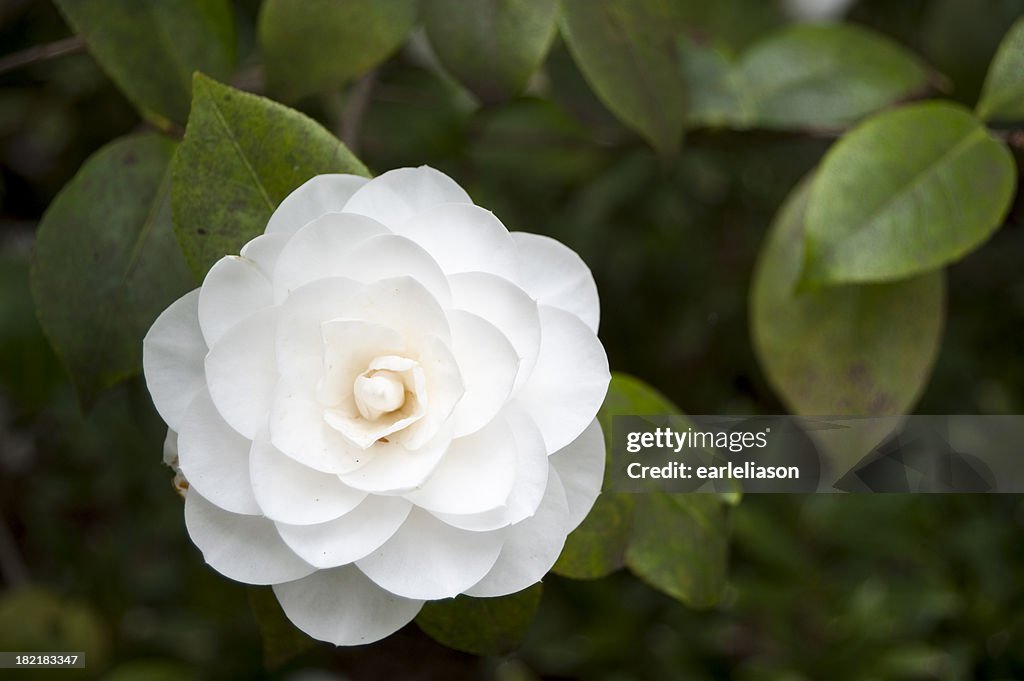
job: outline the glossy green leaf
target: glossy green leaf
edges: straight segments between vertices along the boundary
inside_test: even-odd
[[[806,214],[806,252],[802,286],[808,287],[841,283],[891,281],[926,272],[954,262],[984,242],[1000,226],[1010,206],[1016,186],[1016,169],[1011,153],[969,111],[950,103],[926,102],[880,114],[866,121],[832,147],[825,157],[815,179]]]
[[[267,82],[272,92],[288,100],[334,89],[361,75],[386,59],[403,44],[417,17],[418,0],[306,0],[302,2],[291,0],[265,0],[260,11],[258,33],[264,59]]]
[[[55,0],[75,31],[86,39],[91,52],[102,67],[145,116],[161,127],[166,127],[169,121],[182,124],[188,116],[193,71],[201,71],[221,80],[230,75],[235,59],[235,37],[232,10],[227,0]]]
[[[812,180],[804,180],[782,207],[768,236],[755,271],[751,299],[751,324],[755,349],[765,374],[793,414],[815,415],[879,416],[907,413],[918,398],[930,374],[940,344],[944,314],[944,274],[940,270],[895,283],[837,286],[800,294],[795,291],[800,274],[805,214]]]
[[[202,277],[213,263],[224,255],[235,253],[249,240],[263,232],[274,209],[290,192],[314,175],[325,173],[367,174],[367,170],[344,145],[319,124],[299,112],[264,98],[238,91],[197,74],[195,81],[195,99],[184,139],[172,167],[172,201],[175,231],[189,264],[197,276]]]
[[[425,29],[436,54],[446,69],[485,102],[499,101],[520,93],[544,59],[556,31],[559,6],[558,0],[477,0],[468,3],[463,0],[424,0],[422,12]]]
[[[978,116],[984,120],[1019,121],[1024,120],[1024,18],[1017,21],[1006,34],[990,66],[977,107]]]
[[[286,616],[270,587],[248,587],[247,592],[251,609],[260,631],[260,636],[262,643],[264,664],[268,670],[276,670],[292,659],[314,647],[317,642],[295,627]]]
[[[177,143],[152,133],[123,137],[106,146],[89,159],[49,207],[39,227],[32,264],[31,283],[37,314],[45,333],[71,377],[81,404],[90,406],[100,391],[140,371],[142,339],[154,319],[167,305],[195,285],[174,238],[170,215],[168,166]]]
[[[729,527],[726,507],[717,495],[700,493],[688,494],[648,493],[638,495],[633,528],[626,555],[626,563],[631,572],[652,586],[692,607],[707,607],[716,603],[724,586],[727,573],[727,553],[729,537]]]
[[[502,655],[515,650],[532,623],[541,599],[542,585],[538,583],[528,588],[507,596],[492,598],[475,598],[463,595],[450,599],[426,602],[416,619],[417,625],[428,635],[440,643],[451,648],[476,655]]]
[[[879,109],[923,90],[928,86],[929,74],[922,62],[905,48],[885,37],[860,27],[840,24],[828,25],[798,24],[779,31],[753,45],[742,54],[737,66],[744,97],[755,104],[757,126],[768,128],[832,128],[843,127]]]
[[[656,0],[564,0],[561,29],[566,42],[582,73],[603,103],[625,124],[639,133],[662,155],[672,155],[680,143],[687,114],[686,86],[676,53],[674,30],[679,20],[669,4]]]

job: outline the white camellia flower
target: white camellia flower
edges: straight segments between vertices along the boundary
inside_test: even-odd
[[[597,335],[599,300],[590,270],[573,251],[549,237],[508,231],[492,213],[476,206],[455,182],[435,169],[396,169],[371,180],[351,175],[315,176],[282,201],[262,234],[212,267],[200,288],[183,296],[160,315],[144,340],[144,372],[154,403],[169,427],[167,459],[181,468],[187,530],[211,567],[228,577],[249,584],[271,584],[287,616],[309,635],[341,646],[381,640],[413,619],[425,601],[464,595],[490,597],[518,592],[540,580],[556,561],[567,535],[587,515],[601,487],[604,467],[603,435],[595,417],[610,380],[606,355]]]

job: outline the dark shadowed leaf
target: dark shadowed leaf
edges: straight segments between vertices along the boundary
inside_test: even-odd
[[[270,587],[249,587],[247,591],[252,612],[259,628],[263,649],[264,664],[268,670],[276,670],[295,657],[314,647],[317,642],[298,629],[288,620]]]
[[[533,621],[542,596],[542,585],[538,583],[522,591],[506,596],[494,598],[476,598],[460,595],[452,599],[433,601],[426,603],[416,618],[417,625],[432,638],[444,645],[465,652],[480,655],[499,655],[508,653],[516,649]]]
[[[977,113],[982,120],[1019,121],[1024,120],[1024,17],[1011,27],[1002,42],[990,66],[977,107]]]
[[[172,198],[175,232],[189,264],[198,277],[202,277],[213,263],[224,255],[237,253],[242,245],[263,231],[272,212],[284,197],[312,176],[324,173],[367,174],[367,170],[342,143],[316,122],[300,113],[270,100],[233,89],[198,74],[195,79],[195,99],[183,142],[172,167]]]
[[[159,312],[195,284],[175,241],[170,216],[168,165],[177,144],[154,133],[132,135],[114,141],[91,157],[49,207],[40,225],[32,265],[32,289],[38,317],[49,340],[71,376],[81,403],[89,407],[100,391],[140,371],[142,338]]]
[[[230,75],[235,59],[235,36],[232,10],[227,0],[55,0],[77,33],[84,37],[97,61],[142,113],[159,126],[166,127],[168,121],[183,124],[188,115],[193,71],[201,71],[221,80]]]

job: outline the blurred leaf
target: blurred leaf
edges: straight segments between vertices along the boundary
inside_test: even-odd
[[[556,31],[559,6],[558,0],[477,0],[468,3],[463,0],[425,0],[423,7],[423,23],[431,43],[444,67],[485,102],[499,101],[520,93],[525,87],[529,78],[542,63]]]
[[[269,89],[288,100],[337,88],[383,61],[403,44],[416,19],[418,2],[414,0],[307,0],[301,3],[290,0],[265,0],[261,9],[258,29]]]
[[[276,670],[292,659],[314,647],[317,642],[295,627],[285,614],[270,587],[247,587],[247,591],[250,605],[260,631],[263,650],[263,659],[267,670]]]
[[[1016,168],[1011,153],[968,111],[950,103],[930,102],[905,107],[875,116],[844,137],[826,155],[817,174],[806,213],[806,253],[801,285],[812,286],[856,282],[890,281],[930,271],[956,261],[980,245],[999,227],[1010,205],[1016,186]]]
[[[1006,34],[990,66],[976,110],[979,117],[983,120],[994,119],[1008,121],[1024,120],[1024,17],[1015,23]]]
[[[186,667],[179,662],[171,660],[152,659],[150,660],[136,660],[119,665],[102,677],[102,681],[189,681],[195,678],[195,672]]]
[[[672,494],[652,492],[638,495],[632,532],[626,555],[626,564],[633,573],[654,587],[692,607],[707,607],[716,603],[725,584],[729,535],[726,507],[715,494]]]
[[[183,141],[172,166],[172,201],[175,231],[189,264],[198,277],[202,277],[213,263],[226,254],[237,253],[246,242],[263,232],[274,209],[291,191],[314,175],[325,173],[348,173],[366,175],[367,170],[344,145],[320,125],[299,112],[264,98],[238,91],[197,74],[194,82],[195,100]]]
[[[81,404],[90,406],[100,391],[138,372],[141,364],[141,339],[157,315],[171,302],[195,284],[174,240],[170,216],[168,166],[177,143],[150,132],[119,138],[93,155],[51,204],[39,227],[32,265],[32,291],[39,320],[56,353],[70,373]]]
[[[658,0],[565,0],[563,4],[562,34],[579,68],[603,103],[625,124],[639,133],[664,157],[675,153],[681,139],[687,110],[686,87],[676,54],[673,33],[679,21],[669,6]]]
[[[416,618],[417,625],[433,639],[446,646],[465,652],[478,655],[500,655],[509,653],[519,647],[523,637],[533,621],[542,596],[542,584],[538,583],[521,591],[507,596],[492,598],[477,598],[460,595],[454,598],[427,602]]]
[[[81,652],[85,654],[87,669],[100,670],[106,665],[109,649],[108,635],[96,613],[85,604],[64,600],[43,587],[27,586],[0,594],[0,650],[19,652]],[[45,679],[54,677],[54,669],[26,669],[10,675],[19,679]]]
[[[167,122],[184,123],[189,113],[192,73],[198,70],[220,79],[230,76],[235,61],[235,37],[232,11],[227,0],[54,0],[77,33],[84,37],[97,61],[144,115],[161,128],[167,128]]]
[[[795,414],[869,416],[904,414],[913,406],[929,377],[940,344],[944,314],[944,276],[941,270],[894,283],[830,287],[798,294],[794,291],[800,274],[804,221],[812,182],[809,178],[796,188],[778,214],[768,236],[755,271],[751,295],[751,323],[754,346],[763,370],[790,410]]]
[[[747,90],[741,81],[741,75],[734,59],[718,46],[706,46],[684,36],[678,42],[681,65],[685,76],[690,97],[688,123],[694,127],[728,127],[743,129],[755,126],[756,114],[753,102],[748,99]]]
[[[792,26],[777,32],[753,45],[742,54],[738,66],[745,98],[754,102],[758,126],[769,128],[828,128],[843,127],[878,109],[923,90],[928,84],[928,72],[920,60],[900,45],[881,35],[853,25],[805,25]]]

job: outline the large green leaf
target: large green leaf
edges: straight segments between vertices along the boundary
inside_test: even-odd
[[[162,128],[170,121],[183,124],[189,113],[192,73],[198,70],[220,79],[230,76],[235,60],[235,38],[232,12],[227,0],[54,0],[75,30],[84,37],[97,61],[145,116]]]
[[[800,24],[779,31],[752,46],[741,55],[738,68],[745,98],[755,103],[757,126],[768,128],[832,128],[845,126],[887,105],[925,89],[930,75],[922,62],[898,44],[869,30],[850,25],[822,25]]]
[[[298,112],[264,98],[238,91],[197,74],[194,83],[194,101],[185,136],[172,167],[172,204],[176,234],[190,266],[200,278],[217,259],[227,254],[237,253],[242,245],[263,231],[272,212],[284,197],[312,176],[324,173],[367,174],[367,170],[342,143],[316,122]]]
[[[582,73],[603,103],[625,124],[639,133],[664,156],[673,153],[680,143],[687,113],[686,87],[676,53],[674,31],[679,21],[670,4],[657,0],[563,0],[562,34]]]
[[[716,603],[725,584],[729,533],[727,509],[717,495],[700,493],[688,494],[652,493],[638,495],[632,534],[626,552],[626,564],[633,573],[659,590],[693,607],[707,607]]]
[[[542,585],[538,583],[524,590],[504,597],[488,598],[476,598],[460,595],[452,599],[433,601],[426,603],[416,618],[417,625],[432,638],[444,645],[465,652],[480,655],[501,655],[515,650],[533,621],[542,596]]]
[[[805,215],[812,180],[805,180],[784,204],[768,236],[755,271],[751,299],[751,324],[755,349],[767,377],[793,413],[811,415],[881,416],[907,413],[916,400],[928,378],[939,348],[944,316],[944,278],[942,270],[895,283],[837,286],[799,294],[795,290],[800,274]]]
[[[271,91],[286,99],[292,99],[337,88],[352,79],[368,71],[391,55],[405,40],[417,17],[418,0],[306,0],[300,3],[293,0],[265,0],[260,13],[258,32],[264,60],[267,81]]]
[[[81,404],[90,406],[100,391],[138,372],[141,365],[141,339],[155,318],[171,302],[195,284],[175,242],[170,215],[168,166],[177,143],[150,132],[117,139],[92,156],[48,208],[41,222],[34,251],[31,276],[33,297],[42,327],[72,379]]]
[[[892,281],[932,270],[955,261],[984,242],[999,227],[1011,203],[1016,184],[1016,168],[1010,151],[990,134],[979,120],[959,105],[929,101],[880,114],[863,123],[836,144],[825,157],[815,179],[806,214],[806,252],[802,285],[806,287],[838,283]]]
[[[1024,18],[1020,18],[1010,29],[1003,40],[990,66],[977,107],[977,114],[984,120],[1024,121]]]
[[[425,0],[423,8],[424,26],[434,50],[444,66],[464,84],[484,101],[498,101],[522,92],[530,76],[541,64],[555,35],[559,6],[558,0],[476,0],[467,3],[463,0]]]

